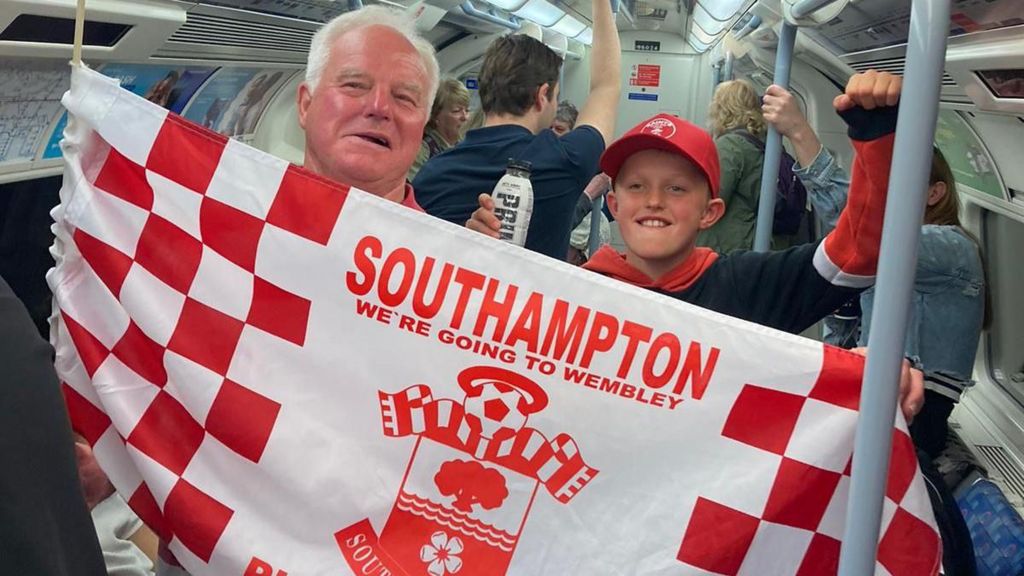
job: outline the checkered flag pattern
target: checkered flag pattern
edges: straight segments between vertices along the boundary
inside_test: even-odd
[[[304,343],[312,302],[261,273],[259,246],[270,234],[288,234],[321,245],[328,242],[348,190],[190,123],[140,99],[132,99],[109,80],[89,71],[76,70],[76,82],[93,90],[88,101],[65,96],[65,106],[88,120],[95,132],[81,142],[70,136],[64,143],[71,173],[62,191],[63,213],[57,212],[59,271],[49,277],[60,308],[54,322],[58,353],[57,364],[73,425],[93,446],[116,486],[143,520],[179,553],[184,550],[207,563],[234,511],[189,478],[194,471],[204,466],[204,447],[215,442],[251,463],[259,463],[282,405],[229,376],[239,342],[246,331],[257,331],[299,347]],[[98,101],[111,107],[101,116],[88,107]],[[73,351],[59,343],[73,342]]]
[[[732,407],[721,435],[770,455],[777,461],[777,470],[762,511],[757,516],[729,506],[729,502],[699,497],[679,549],[678,560],[717,574],[792,574],[810,576],[836,574],[849,493],[852,453],[822,451],[817,443],[836,442],[831,433],[843,428],[851,435],[845,445],[850,446],[858,409],[863,359],[849,352],[826,345],[822,369],[809,394],[802,395],[746,384]],[[942,548],[926,500],[906,497],[913,483],[920,489],[923,482],[910,436],[901,420],[893,431],[893,443],[875,574],[902,576],[937,574]],[[823,428],[821,423],[832,423],[834,429]]]

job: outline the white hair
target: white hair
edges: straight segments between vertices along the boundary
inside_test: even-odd
[[[338,16],[321,27],[312,38],[306,69],[305,81],[311,92],[315,89],[327,64],[334,43],[345,34],[370,26],[383,26],[393,29],[406,38],[419,53],[428,77],[426,110],[429,112],[433,104],[439,82],[439,69],[433,45],[419,34],[413,20],[405,13],[397,9],[381,5],[370,5]]]

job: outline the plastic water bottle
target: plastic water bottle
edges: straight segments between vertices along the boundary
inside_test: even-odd
[[[527,234],[532,213],[534,198],[530,179],[531,164],[526,161],[509,159],[505,175],[499,180],[494,189],[492,195],[495,202],[495,214],[501,222],[500,233],[500,239],[520,246],[525,246]]]

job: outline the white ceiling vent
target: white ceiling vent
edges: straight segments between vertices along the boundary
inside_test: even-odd
[[[901,76],[904,76],[905,57],[870,60],[855,62],[851,62],[850,66],[859,72],[871,69],[888,72]],[[957,86],[956,82],[948,73],[944,72],[942,79],[942,85],[954,87]]]
[[[205,60],[262,63],[287,63],[304,64],[308,55],[311,39],[321,24],[294,19],[227,8],[198,6],[188,11],[186,21],[154,55],[155,59],[182,58],[192,60]]]

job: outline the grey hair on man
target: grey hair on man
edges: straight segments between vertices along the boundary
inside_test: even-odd
[[[409,15],[401,10],[381,5],[371,5],[360,9],[342,14],[328,22],[316,32],[312,39],[307,62],[305,81],[311,92],[315,90],[329,59],[331,50],[336,40],[346,34],[370,26],[384,26],[395,30],[407,39],[420,55],[427,75],[429,84],[424,92],[428,95],[427,110],[431,109],[439,82],[439,68],[432,44],[420,35]]]

